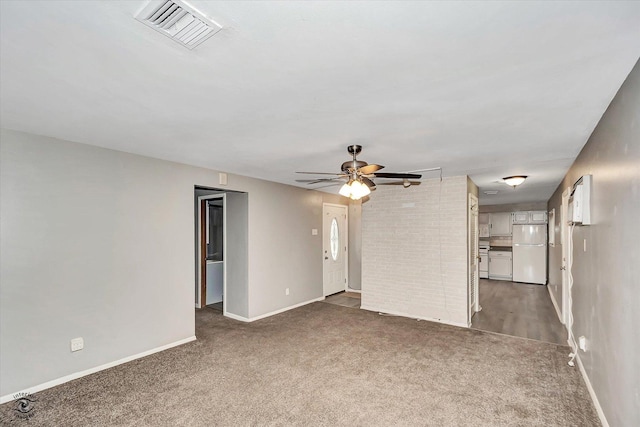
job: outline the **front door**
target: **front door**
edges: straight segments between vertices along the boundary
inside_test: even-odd
[[[348,257],[347,238],[347,206],[328,204],[323,204],[323,295],[327,296],[347,289],[347,261]]]

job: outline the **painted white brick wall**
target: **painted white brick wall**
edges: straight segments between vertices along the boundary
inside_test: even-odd
[[[467,176],[422,181],[421,185],[404,188],[400,186],[378,186],[368,202],[362,204],[362,309],[373,310],[467,326],[467,290]]]

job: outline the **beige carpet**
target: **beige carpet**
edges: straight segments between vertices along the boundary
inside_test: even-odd
[[[246,324],[224,318],[214,310],[198,310],[196,316],[198,341],[135,361],[38,393],[29,421],[19,419],[13,402],[0,406],[2,424],[38,426],[90,426],[133,425],[156,426],[348,426],[594,426],[600,424],[577,368],[567,366],[567,347],[405,318],[379,316],[375,313],[323,303],[315,303],[273,317]]]

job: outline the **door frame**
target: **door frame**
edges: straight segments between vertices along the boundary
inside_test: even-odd
[[[344,291],[348,291],[349,289],[349,236],[348,232],[349,206],[340,204],[328,203],[322,203],[322,253],[321,251],[322,258],[322,268],[323,272],[322,289],[322,296],[325,297],[325,272],[324,251],[325,233],[330,231],[325,229],[324,224],[324,219],[326,211],[326,207],[334,207],[343,208],[345,212],[345,228],[343,234],[345,238],[344,240],[345,248],[345,260],[344,264],[345,274],[345,282]]]
[[[198,267],[197,276],[196,278],[197,282],[198,296],[196,306],[198,308],[204,308],[206,305],[206,259],[204,247],[207,238],[203,239],[203,231],[206,226],[207,221],[203,221],[203,217],[206,213],[204,208],[208,200],[217,199],[222,199],[223,205],[223,257],[227,255],[227,213],[226,194],[207,195],[198,197],[198,219],[197,223],[198,237],[196,258]],[[223,258],[223,315],[227,315],[226,305],[224,301],[227,294],[227,270],[224,264],[225,262]]]
[[[562,286],[561,317],[561,321],[564,325],[568,325],[570,307],[569,306],[569,274],[567,262],[569,255],[569,244],[568,207],[571,187],[569,187],[562,192],[561,207],[561,268],[562,272],[561,277]]]
[[[478,197],[471,193],[468,193],[468,254],[468,312],[468,323],[471,324],[471,320],[475,312],[480,311],[479,298],[479,268],[478,259],[480,258],[479,251],[479,202]],[[472,244],[475,244],[476,251],[475,275],[473,276],[470,268],[471,264],[470,262],[473,255],[471,254]],[[471,232],[472,221],[474,222],[475,230],[475,237]],[[471,292],[473,286],[473,295],[475,295],[475,301],[471,302]],[[475,282],[471,283],[474,276],[475,278]]]

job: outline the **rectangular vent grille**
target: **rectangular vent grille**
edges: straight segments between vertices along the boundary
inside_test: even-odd
[[[167,36],[191,50],[221,30],[221,26],[193,8],[184,2],[179,0],[151,0],[134,18],[157,31]]]

